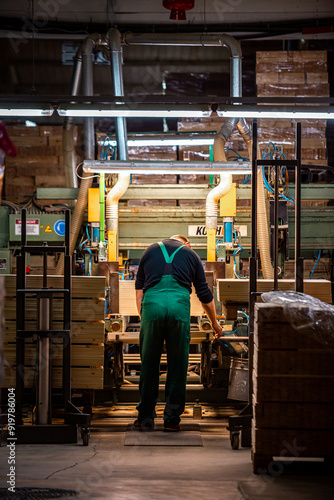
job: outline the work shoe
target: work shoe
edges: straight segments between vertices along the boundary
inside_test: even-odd
[[[167,432],[176,432],[180,431],[180,427],[179,423],[175,423],[167,421],[165,421],[164,424],[164,431]]]
[[[147,418],[142,420],[136,419],[135,422],[133,424],[133,430],[144,431],[149,432],[154,431],[154,420],[152,419]]]

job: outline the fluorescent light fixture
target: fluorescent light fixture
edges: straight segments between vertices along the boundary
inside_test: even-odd
[[[208,134],[189,134],[184,134],[180,135],[172,134],[164,135],[148,135],[128,136],[127,143],[129,147],[156,146],[195,146],[212,145],[214,142],[214,135]],[[104,141],[101,137],[97,143],[101,146],[110,146],[114,147],[117,146],[117,142],[115,138],[106,137]]]
[[[29,117],[48,116],[52,116],[54,110],[52,106],[48,104],[43,105],[33,104],[31,106],[23,105],[15,105],[17,104],[11,105],[6,105],[0,104],[0,117]]]
[[[271,106],[267,105],[263,106],[252,106],[234,105],[232,106],[218,106],[217,113],[219,117],[228,117],[259,118],[292,119],[334,119],[334,107],[310,106],[305,107],[299,106]]]
[[[154,105],[150,104],[133,104],[132,106],[128,104],[116,104],[60,104],[57,110],[60,116],[83,117],[146,117],[150,118],[157,117],[165,118],[192,117],[209,117],[212,111],[210,105],[183,105],[168,104],[164,105],[158,104]]]
[[[199,175],[216,174],[220,174],[224,172],[241,175],[251,173],[251,163],[239,161],[233,162],[228,161],[224,162],[203,162],[181,161],[172,162],[168,161],[124,161],[118,160],[114,161],[102,160],[85,160],[83,164],[83,169],[85,172],[104,173],[108,174],[115,173],[127,173],[147,175],[154,174],[174,175],[179,174],[194,174]]]

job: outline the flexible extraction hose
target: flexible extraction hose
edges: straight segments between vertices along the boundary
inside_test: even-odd
[[[107,231],[112,230],[110,231],[118,230],[118,204],[119,200],[123,195],[126,191],[129,185],[130,181],[130,174],[126,173],[119,173],[117,182],[109,192],[106,198],[106,213]]]
[[[273,279],[274,271],[271,263],[270,248],[267,212],[264,184],[261,169],[258,169],[257,176],[257,235],[258,245],[260,252],[262,271],[264,279]],[[252,137],[250,128],[244,119],[238,122],[237,127],[240,134],[246,143],[248,149],[250,160],[252,160]],[[257,147],[257,155],[259,159],[261,155],[259,146]]]
[[[223,196],[229,192],[232,184],[232,174],[224,172],[220,174],[220,183],[208,193],[206,201],[206,229],[217,229],[218,202]],[[226,161],[226,157],[224,149],[225,144],[232,132],[238,119],[232,118],[226,121],[215,137],[213,147],[214,161]]]
[[[76,204],[71,220],[70,249],[70,255],[73,255],[74,250],[82,223],[85,210],[87,206],[88,198],[88,190],[92,184],[92,174],[83,172]],[[93,68],[92,55],[94,48],[102,43],[100,34],[92,34],[86,38],[82,45],[82,67],[83,89],[84,95],[93,95]],[[86,118],[84,125],[84,153],[85,159],[94,160],[94,118]],[[55,271],[56,275],[60,275],[64,274],[64,254],[62,253],[60,257]]]

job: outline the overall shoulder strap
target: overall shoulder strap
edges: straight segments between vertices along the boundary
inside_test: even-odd
[[[183,245],[179,247],[175,250],[171,256],[169,256],[165,246],[161,240],[158,244],[160,247],[164,256],[166,263],[168,264],[172,263],[173,260],[177,252],[182,249],[185,245]]]

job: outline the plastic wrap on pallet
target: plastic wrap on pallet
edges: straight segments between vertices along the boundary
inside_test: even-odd
[[[334,306],[323,302],[307,294],[291,291],[282,292],[280,291],[274,291],[261,294],[261,298],[264,302],[276,305],[283,305],[284,309],[284,314],[287,319],[298,332],[317,340],[331,349],[334,349]]]

